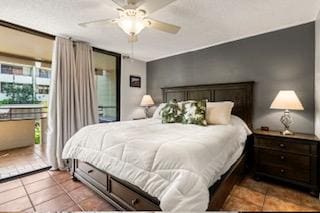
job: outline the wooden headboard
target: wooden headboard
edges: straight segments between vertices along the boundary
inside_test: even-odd
[[[233,109],[232,114],[236,115],[244,120],[251,129],[252,129],[253,100],[253,92],[254,82],[242,82],[240,83],[228,83],[218,84],[202,85],[188,86],[170,87],[162,88],[163,98],[163,102],[167,102],[172,99],[176,99],[177,101],[196,100],[203,100],[205,99],[211,102],[222,101],[232,101],[236,104]]]

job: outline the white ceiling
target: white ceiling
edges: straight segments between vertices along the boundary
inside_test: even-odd
[[[150,17],[181,26],[182,30],[176,35],[168,34],[150,29],[145,29],[139,36],[139,42],[135,44],[135,58],[145,61],[149,61],[218,44],[280,29],[309,22],[314,20],[320,8],[320,0],[179,0],[154,13]],[[127,37],[125,33],[116,27],[94,28],[80,28],[78,23],[92,20],[117,17],[117,12],[111,6],[111,0],[0,0],[0,19],[56,35],[70,36],[75,39],[90,42],[93,46],[121,53],[130,53],[131,48],[127,41]]]

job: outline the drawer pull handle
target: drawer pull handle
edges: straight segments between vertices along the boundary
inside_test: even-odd
[[[286,170],[282,169],[279,171],[283,174],[285,171]]]
[[[285,160],[285,157],[283,156],[280,157],[281,160]]]
[[[280,143],[282,144],[278,145],[282,148],[285,148],[285,144]]]
[[[90,173],[89,174],[93,172],[95,170],[90,170],[86,173]]]
[[[131,203],[133,206],[137,204],[138,203],[138,199],[133,199],[131,202]]]

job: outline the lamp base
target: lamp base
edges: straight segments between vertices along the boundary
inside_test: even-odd
[[[293,135],[295,134],[291,131],[287,129],[283,131],[280,133],[283,135]]]
[[[282,116],[280,120],[283,125],[284,125],[285,129],[285,130],[281,132],[283,136],[284,135],[294,135],[294,133],[293,132],[289,130],[290,126],[293,122],[292,118],[291,118],[289,110],[285,110],[284,115]]]
[[[144,110],[145,114],[145,118],[149,118],[149,107],[145,107]]]

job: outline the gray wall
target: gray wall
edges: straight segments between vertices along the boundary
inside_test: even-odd
[[[315,133],[319,138],[320,136],[320,12],[316,20],[316,39],[315,37],[316,43],[316,50],[315,57],[316,55],[315,63],[316,61],[315,74]]]
[[[294,89],[301,100],[306,110],[293,112],[293,117],[295,121],[291,128],[296,131],[314,133],[314,89],[315,43],[315,27],[314,23],[310,23],[286,29],[216,46],[201,50],[154,61],[147,63],[147,93],[151,94],[157,103],[161,102],[161,87],[218,83],[238,82],[247,81],[256,81],[254,100],[254,127],[258,129],[261,125],[268,126],[272,129],[281,129],[283,128],[279,120],[282,114],[282,110],[271,110],[268,108],[280,89]]]

